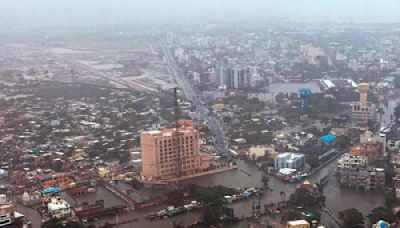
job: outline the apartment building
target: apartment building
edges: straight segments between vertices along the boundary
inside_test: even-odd
[[[348,153],[344,153],[338,161],[337,164],[337,168],[338,170],[345,169],[351,169],[366,168],[367,164],[368,166],[368,161],[367,157],[359,155],[359,156],[352,155]]]
[[[49,215],[53,218],[61,219],[68,218],[72,215],[72,212],[71,207],[68,202],[64,200],[59,197],[53,197],[49,199],[47,203],[47,207]]]
[[[385,189],[385,173],[384,169],[380,168],[368,168],[370,169],[356,170],[341,170],[338,176],[340,185],[345,187],[349,187],[354,188],[358,190],[366,190]]]
[[[15,208],[13,203],[8,200],[6,196],[6,195],[1,194],[3,195],[0,195],[0,227],[5,227],[13,223],[14,221],[14,212]]]

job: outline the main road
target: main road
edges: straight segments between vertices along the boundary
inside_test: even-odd
[[[168,47],[161,45],[161,48],[170,71],[175,80],[177,85],[181,90],[188,100],[192,102],[192,104],[196,106],[196,111],[199,115],[207,124],[212,133],[216,150],[218,154],[228,154],[228,147],[226,142],[224,129],[223,125],[219,119],[211,114],[208,108],[204,102],[193,88],[189,81],[183,74],[181,70],[177,64]]]

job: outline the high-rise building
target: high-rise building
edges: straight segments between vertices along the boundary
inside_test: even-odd
[[[352,104],[352,111],[351,115],[352,117],[352,121],[356,124],[366,125],[369,121],[373,119],[376,112],[376,108],[374,104],[370,102],[368,102],[368,98],[367,96],[369,85],[366,83],[360,83],[359,86],[359,90],[360,98],[359,102],[356,102]]]
[[[227,78],[228,72],[227,68],[223,66],[219,66],[218,68],[217,75],[217,85],[220,86],[227,86]]]
[[[201,84],[201,76],[199,72],[193,72],[193,80],[195,83],[196,84]]]
[[[218,75],[217,74],[218,82],[218,86],[225,86],[229,89],[242,89],[247,87],[250,83],[247,70],[241,67],[236,67],[234,68],[222,66],[219,66]]]
[[[369,87],[370,86],[366,83],[360,83],[359,86],[360,103],[360,104],[362,107],[366,107],[367,105],[367,95]]]
[[[232,70],[232,74],[231,74],[233,78],[233,83],[232,87],[235,89],[241,89],[245,88],[247,83],[246,76],[246,70],[241,68],[235,68]]]
[[[200,142],[199,133],[191,124],[186,122],[177,129],[175,128],[161,130],[142,132],[140,136],[141,143],[142,163],[142,170],[141,175],[143,180],[165,180],[180,176],[190,175],[201,171],[209,167],[212,157],[210,156],[200,156]]]
[[[168,45],[169,44],[174,44],[176,41],[176,33],[174,32],[168,32],[166,35]]]

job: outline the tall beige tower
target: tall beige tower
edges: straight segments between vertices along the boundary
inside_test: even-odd
[[[366,83],[360,83],[359,86],[360,102],[361,107],[366,107],[367,105],[368,100],[367,99],[367,95],[369,87],[370,86]]]
[[[209,167],[210,163],[202,156],[200,156],[200,139],[199,132],[191,126],[183,126],[177,129],[173,128],[161,130],[144,132],[140,133],[142,161],[142,170],[141,174],[143,180],[154,180],[169,179],[181,174],[182,175],[189,175],[197,172]]]

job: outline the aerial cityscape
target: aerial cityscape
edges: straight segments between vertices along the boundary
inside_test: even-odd
[[[126,228],[130,227],[171,228],[223,227],[234,228],[263,228],[400,227],[400,18],[397,14],[400,4],[390,0],[382,0],[383,6],[375,8],[372,1],[312,1],[299,0],[296,4],[237,0],[232,5],[226,0],[217,1],[205,0],[206,7],[198,1],[138,1],[134,3],[125,0],[97,2],[93,0],[85,2],[60,0],[60,5],[48,0],[37,4],[20,1],[3,0],[0,21],[0,227],[67,228]],[[270,14],[256,16],[264,10]],[[228,18],[233,12],[238,18]],[[171,12],[181,12],[173,17]]]

